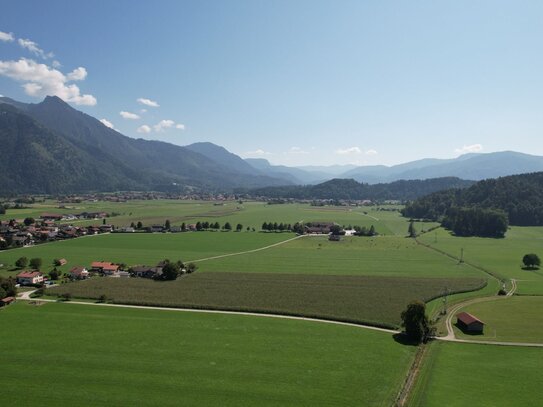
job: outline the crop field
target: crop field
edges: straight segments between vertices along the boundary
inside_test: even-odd
[[[543,356],[543,349],[488,345],[462,344],[437,342],[432,344],[420,375],[417,387],[409,406],[431,407],[436,406],[462,407],[472,405],[484,407],[504,407],[513,406],[534,407],[542,405],[540,396],[543,385],[543,376],[541,372]]]
[[[461,331],[455,328],[455,334],[460,338],[494,341],[543,343],[543,297],[539,296],[513,296],[513,297],[501,300],[472,304],[461,310],[471,313],[480,319],[485,322],[484,334],[475,336],[463,334]]]
[[[485,268],[505,278],[513,278],[518,280],[518,294],[543,295],[543,271],[522,270],[522,257],[528,253],[536,253],[543,258],[543,227],[512,227],[507,233],[505,238],[501,239],[469,237],[454,237],[448,231],[441,229],[420,236],[421,241],[453,255],[459,257],[463,247],[464,257],[466,261]]]
[[[247,311],[296,315],[346,321],[397,328],[400,322],[400,314],[408,302],[416,299],[427,300],[440,294],[445,286],[454,291],[479,289],[486,281],[480,279],[394,278],[352,276],[301,275],[252,273],[197,273],[169,282],[160,282],[144,279],[95,278],[85,281],[70,283],[48,289],[48,294],[70,293],[73,297],[97,299],[102,295],[117,303]]]
[[[126,406],[201,406],[205,405],[238,406],[248,405],[271,406],[293,405],[300,406],[356,405],[373,406],[391,406],[416,349],[396,343],[390,334],[363,329],[319,323],[246,316],[209,314],[51,303],[38,307],[19,303],[0,310],[2,321],[2,351],[0,355],[2,394],[11,406],[94,406],[103,405]]]
[[[250,272],[326,274],[341,275],[363,275],[409,277],[444,277],[448,278],[461,277],[486,277],[485,274],[467,265],[459,265],[456,261],[417,244],[414,240],[402,237],[388,236],[380,236],[372,238],[362,237],[347,237],[338,242],[330,242],[327,237],[314,237],[308,236],[261,252],[200,262],[199,265],[202,271],[237,271]]]
[[[0,263],[12,266],[19,257],[24,256],[28,258],[39,257],[43,259],[44,270],[48,270],[53,267],[53,259],[58,258],[66,258],[69,263],[59,269],[65,271],[76,265],[90,266],[91,261],[107,261],[123,263],[130,265],[141,264],[155,265],[158,261],[168,258],[173,261],[180,259],[186,261],[230,253],[254,249],[277,243],[294,237],[294,233],[220,232],[193,232],[172,234],[156,233],[109,234],[90,236],[0,252]]]

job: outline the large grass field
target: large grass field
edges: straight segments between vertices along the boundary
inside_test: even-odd
[[[476,316],[485,322],[484,334],[475,336],[463,334],[461,331],[455,328],[455,334],[459,337],[467,339],[514,342],[543,343],[543,297],[539,296],[514,296],[509,298],[475,304],[470,305],[462,309]]]
[[[459,257],[462,249],[464,249],[464,257],[466,261],[487,269],[504,278],[513,278],[518,280],[518,294],[543,295],[543,271],[522,270],[522,257],[528,253],[536,253],[543,258],[543,227],[512,227],[507,233],[505,238],[501,239],[469,237],[454,237],[447,231],[442,229],[422,235],[420,240],[448,253]]]
[[[417,407],[440,407],[444,406],[455,407],[475,406],[486,407],[512,407],[516,406],[531,407],[541,406],[541,390],[543,386],[543,376],[541,372],[543,365],[543,348],[528,348],[436,342],[432,343],[428,356],[425,360],[410,406]]]
[[[11,406],[250,406],[391,406],[412,358],[415,348],[398,344],[389,334],[362,329],[318,323],[257,317],[114,308],[85,305],[51,303],[38,307],[19,302],[0,311],[2,323],[2,351],[0,355],[2,398]]]
[[[427,300],[441,294],[444,286],[452,290],[472,290],[480,288],[484,281],[480,279],[400,278],[295,274],[239,273],[196,273],[169,282],[160,282],[144,279],[124,279],[98,278],[62,285],[48,289],[48,293],[59,295],[69,292],[73,297],[98,299],[102,294],[116,303],[250,311],[307,316],[398,328],[400,321],[400,313],[411,300]]]
[[[130,265],[141,264],[155,265],[158,261],[168,258],[173,261],[180,259],[187,261],[213,256],[259,248],[295,237],[293,233],[222,232],[192,232],[172,234],[156,233],[108,234],[91,236],[39,245],[31,247],[7,250],[0,253],[0,262],[8,267],[13,266],[16,260],[23,255],[29,258],[37,257],[42,258],[45,271],[51,269],[55,258],[66,258],[69,263],[59,269],[66,271],[76,265],[90,266],[91,261],[107,261],[123,263]]]
[[[305,237],[265,251],[239,256],[201,262],[199,265],[203,271],[233,271],[256,272],[289,273],[367,275],[409,277],[481,277],[485,274],[467,265],[459,265],[456,261],[417,244],[413,239],[391,236],[378,236],[373,238],[359,237],[347,237],[339,242],[330,242],[327,237]]]

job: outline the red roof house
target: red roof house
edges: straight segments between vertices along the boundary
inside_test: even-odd
[[[42,283],[44,280],[43,274],[41,272],[35,271],[23,271],[16,276],[17,282],[18,283],[22,285],[30,285]]]

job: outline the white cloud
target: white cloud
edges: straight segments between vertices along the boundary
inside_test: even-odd
[[[114,129],[114,125],[108,120],[104,118],[99,120],[101,121],[100,122],[105,125],[105,126],[109,128]]]
[[[146,125],[141,125],[137,130],[138,133],[144,133],[146,134],[151,132],[152,130],[150,126]]]
[[[46,59],[54,57],[54,54],[50,52],[48,53],[47,53],[41,49],[37,43],[28,39],[24,39],[20,38],[17,41],[20,46],[25,49],[26,49],[35,55],[40,57],[44,59]]]
[[[81,67],[73,71],[67,76],[57,69],[52,68],[45,64],[39,63],[31,59],[22,58],[17,61],[0,61],[0,74],[7,77],[23,83],[22,87],[28,95],[36,97],[43,97],[47,95],[52,95],[57,96],[67,102],[75,103],[77,105],[83,105],[94,106],[97,102],[95,97],[89,94],[81,94],[79,87],[74,84],[68,84],[75,77],[81,77]],[[77,70],[78,74],[74,74]]]
[[[8,33],[0,31],[0,41],[7,42],[13,42],[15,38],[14,37],[13,33]]]
[[[87,76],[87,72],[85,68],[83,67],[78,67],[68,74],[67,75],[68,80],[73,81],[79,81],[84,80]]]
[[[454,149],[455,153],[461,154],[472,153],[480,152],[482,149],[483,151],[483,146],[480,144],[474,144],[470,145],[465,145],[461,148]]]
[[[153,126],[153,127],[156,132],[161,132],[165,129],[173,127],[175,124],[176,123],[172,120],[162,120],[157,124]]]
[[[339,155],[358,154],[362,154],[363,151],[358,147],[354,146],[355,147],[351,147],[342,149],[341,148],[336,150],[335,153]]]
[[[140,113],[142,113],[142,114],[147,112],[147,109],[140,109]]]
[[[58,60],[54,60],[51,65],[55,68],[59,68],[63,66],[62,65]]]
[[[262,149],[256,149],[258,150],[250,151],[246,152],[245,155],[248,156],[261,156],[272,155],[272,153],[265,151]]]
[[[297,147],[291,147],[288,151],[284,152],[284,154],[301,155],[305,155],[309,154],[309,152],[302,149],[303,148]]]
[[[379,153],[374,149],[370,149],[366,151],[363,153],[366,155],[376,155]]]
[[[138,103],[151,107],[159,107],[159,104],[155,101],[145,98],[138,98],[137,101]]]
[[[183,124],[177,124],[176,123],[175,128],[181,130],[185,130],[185,125]]]
[[[122,118],[130,120],[136,120],[140,119],[140,116],[134,113],[129,112],[125,111],[122,111],[119,113]]]

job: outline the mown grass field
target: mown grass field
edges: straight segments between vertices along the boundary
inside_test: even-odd
[[[485,277],[485,274],[467,265],[458,265],[458,262],[419,245],[413,239],[391,236],[378,236],[373,238],[359,237],[347,237],[339,242],[330,242],[327,237],[314,237],[308,236],[265,251],[250,254],[200,262],[199,265],[202,271],[228,271],[317,274],[393,276],[402,277]]]
[[[463,247],[464,251],[464,257],[466,261],[487,269],[504,278],[517,278],[518,294],[537,295],[543,295],[543,271],[522,270],[522,257],[528,253],[536,253],[543,258],[543,227],[512,227],[507,233],[505,238],[500,239],[469,237],[454,237],[447,231],[442,229],[422,235],[420,240],[448,253],[459,257]]]
[[[471,313],[485,322],[484,334],[475,336],[463,334],[461,330],[455,328],[455,333],[459,338],[495,341],[543,343],[543,297],[539,296],[514,296],[510,298],[470,305],[461,310]]]
[[[396,343],[389,334],[362,329],[318,323],[244,316],[220,315],[51,303],[38,307],[19,303],[0,311],[3,326],[0,378],[2,385],[2,397],[11,406],[244,406],[252,405],[265,406],[391,406],[414,353],[414,348]]]
[[[513,406],[534,407],[542,405],[540,396],[543,385],[543,377],[541,373],[543,356],[543,348],[529,348],[433,342],[423,365],[414,394],[409,405],[415,407],[440,407],[444,406],[455,407],[475,406],[486,407],[506,407]]]
[[[191,232],[174,234],[155,233],[109,234],[90,236],[69,240],[43,244],[31,247],[8,250],[0,252],[0,263],[5,264],[7,268],[14,266],[15,261],[22,256],[29,258],[37,257],[42,258],[45,272],[51,269],[55,258],[66,258],[69,263],[58,269],[65,271],[76,265],[90,266],[91,261],[107,261],[123,263],[130,265],[141,264],[155,265],[158,261],[168,258],[173,261],[180,259],[186,261],[224,254],[255,249],[283,241],[294,237],[294,233],[220,232]]]
[[[307,316],[397,328],[400,322],[400,314],[410,300],[427,300],[440,294],[445,286],[453,290],[476,290],[485,282],[480,279],[392,278],[353,276],[301,275],[253,273],[197,273],[169,282],[160,282],[144,279],[127,279],[95,278],[85,281],[70,283],[48,289],[48,294],[70,293],[74,297],[98,299],[102,294],[115,303],[248,311]]]

